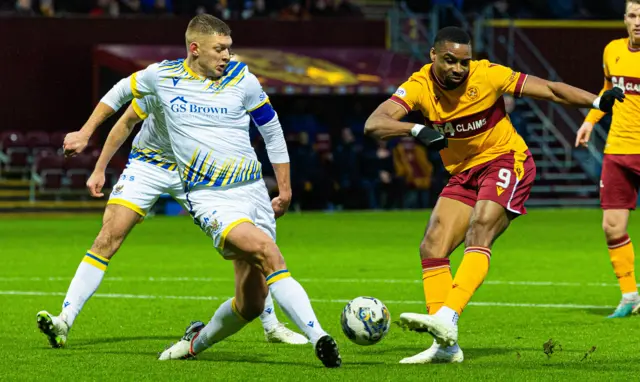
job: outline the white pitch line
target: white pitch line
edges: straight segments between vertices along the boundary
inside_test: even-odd
[[[618,287],[618,284],[610,283],[589,283],[567,282],[545,281],[519,281],[497,280],[487,280],[482,285],[534,286],[571,287]],[[233,278],[190,277],[106,277],[104,281],[115,282],[234,282]],[[372,283],[383,284],[421,284],[423,280],[417,279],[343,279],[329,278],[325,279],[304,278],[296,280],[302,283],[314,283],[359,284]],[[48,281],[62,281],[71,282],[71,277],[0,277],[0,282]]]
[[[513,307],[536,308],[578,309],[610,309],[614,308],[613,306],[595,305],[563,304],[545,304],[523,303],[495,302],[471,302],[468,304],[473,306],[496,307]],[[94,297],[118,299],[139,299],[162,300],[204,300],[211,301],[226,300],[231,297],[209,296],[186,296],[164,295],[111,294],[95,293]],[[19,296],[64,296],[67,294],[60,292],[26,291],[0,290],[0,295]],[[385,304],[425,305],[424,301],[384,300]],[[343,304],[351,301],[347,299],[310,299],[314,303],[339,303]]]

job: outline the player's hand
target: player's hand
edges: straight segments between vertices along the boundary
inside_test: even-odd
[[[272,199],[272,207],[274,211],[275,217],[277,219],[285,214],[287,211],[291,202],[291,194],[281,194]]]
[[[622,89],[618,88],[619,87],[615,87],[611,89],[604,92],[600,98],[599,105],[599,109],[607,113],[611,112],[616,100],[619,102],[624,102],[625,95]]]
[[[578,131],[577,134],[575,143],[575,147],[581,146],[586,147],[588,147],[588,144],[590,137],[592,131],[594,126],[591,122],[584,122]]]
[[[80,131],[75,131],[77,132],[68,133],[65,137],[63,145],[64,153],[65,157],[71,157],[75,156],[83,151],[87,147],[88,143],[90,137],[86,134]]]
[[[435,130],[422,125],[416,125],[412,130],[412,135],[419,141],[429,149],[439,151],[447,147],[448,147],[448,141],[445,135]]]
[[[103,187],[105,183],[105,173],[100,171],[94,171],[91,175],[86,184],[86,186],[91,196],[95,198],[100,198],[104,196],[104,193],[101,192]]]

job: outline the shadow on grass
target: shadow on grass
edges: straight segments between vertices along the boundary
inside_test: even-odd
[[[70,343],[66,349],[71,350],[75,348],[83,348],[89,346],[102,345],[106,344],[126,342],[145,341],[149,341],[158,340],[167,341],[167,345],[176,341],[180,338],[174,335],[175,336],[142,336],[120,337],[99,338],[82,340],[74,341]]]
[[[607,315],[608,317],[614,310],[614,308],[603,308],[601,309],[585,309],[585,312],[591,315],[600,316],[604,319],[607,319]]]

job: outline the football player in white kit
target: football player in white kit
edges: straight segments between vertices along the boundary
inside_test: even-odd
[[[192,18],[186,32],[187,58],[153,64],[116,84],[105,97],[116,99],[121,104],[135,97],[139,99],[149,95],[156,96],[163,110],[172,148],[183,182],[190,213],[209,237],[220,254],[234,264],[236,291],[235,296],[222,304],[207,325],[191,325],[182,339],[160,354],[159,360],[190,358],[235,333],[262,313],[266,296],[270,292],[286,314],[305,334],[314,346],[316,355],[326,367],[339,367],[341,360],[337,344],[320,326],[305,290],[291,275],[275,241],[275,220],[286,212],[291,200],[290,169],[287,148],[278,118],[258,80],[242,62],[231,61],[231,31],[224,22],[210,15],[202,14]],[[261,166],[250,143],[249,128],[251,119],[256,124],[265,141],[270,160],[275,170],[280,194],[271,201],[262,177]],[[102,120],[106,110],[99,105],[88,120]],[[70,138],[64,148],[71,153],[75,152],[77,142]]]
[[[84,305],[97,289],[101,283],[108,264],[128,234],[153,206],[160,195],[166,193],[170,195],[182,206],[186,206],[186,196],[171,148],[162,110],[155,96],[148,96],[141,99],[134,99],[124,114],[114,126],[109,135],[93,172],[87,184],[90,194],[95,197],[103,197],[101,190],[105,183],[105,171],[109,162],[131,133],[136,124],[144,120],[141,130],[134,139],[127,167],[120,176],[110,195],[104,217],[103,226],[91,249],[87,252],[70,285],[59,316],[54,316],[45,310],[37,313],[37,323],[42,333],[46,335],[52,347],[56,348],[65,346],[70,328]],[[265,337],[268,342],[281,342],[291,344],[305,344],[309,341],[303,336],[288,329],[276,317],[272,297],[268,294],[260,320],[263,325]],[[113,110],[118,109],[122,106],[105,97],[101,102]]]

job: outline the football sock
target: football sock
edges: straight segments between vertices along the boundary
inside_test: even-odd
[[[285,313],[295,324],[300,330],[304,332],[314,346],[321,337],[327,334],[321,327],[314,312],[307,294],[301,285],[295,280],[291,276],[288,270],[284,269],[273,273],[266,278],[267,284],[273,297]]]
[[[231,298],[219,306],[211,320],[196,336],[192,341],[192,352],[195,354],[199,353],[210,347],[214,344],[234,334],[244,327],[248,322],[239,313],[235,304],[235,298]]]
[[[86,302],[95,292],[101,283],[109,262],[109,260],[91,251],[87,251],[74,276],[70,284],[62,306],[61,320],[62,318],[70,328]]]
[[[631,240],[627,233],[623,237],[613,240],[607,242],[608,246],[610,258],[614,271],[619,283],[622,294],[632,293],[637,292],[636,282],[634,268],[634,250]]]
[[[263,313],[259,316],[264,329],[268,331],[274,328],[279,322],[276,315],[273,300],[270,292],[269,292],[265,301],[265,307]]]
[[[455,311],[458,315],[462,313],[474,293],[484,280],[488,272],[490,262],[491,252],[490,248],[478,247],[468,247],[465,251],[464,257],[456,273],[451,291],[450,291],[446,300],[445,305]]]
[[[422,266],[423,272],[422,274],[423,286],[427,310],[428,314],[435,314],[444,304],[452,285],[452,277],[450,269],[450,260],[447,258],[440,258],[438,259],[422,259]]]

